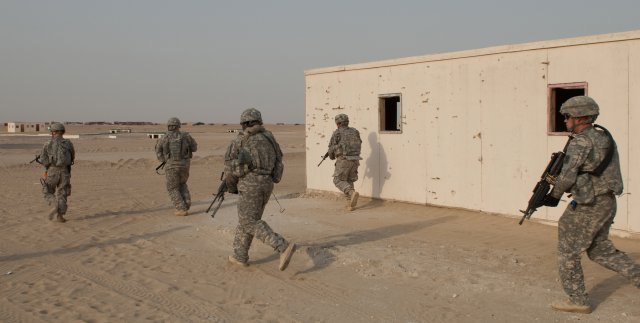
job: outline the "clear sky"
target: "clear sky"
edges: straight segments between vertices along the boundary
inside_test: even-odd
[[[185,122],[236,123],[243,109],[254,107],[262,111],[265,122],[304,123],[304,70],[318,68],[511,44],[635,30],[640,29],[640,0],[530,0],[441,1],[317,0],[208,1],[200,0],[0,0],[0,121],[144,121],[163,122],[175,115]]]

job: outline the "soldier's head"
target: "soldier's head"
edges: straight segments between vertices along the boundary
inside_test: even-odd
[[[53,137],[57,135],[60,136],[64,134],[65,132],[65,126],[61,123],[55,122],[50,125],[49,130]]]
[[[263,124],[261,115],[260,111],[254,108],[250,108],[243,111],[240,118],[240,123],[243,129],[257,125],[261,125]]]
[[[176,117],[170,117],[167,122],[167,126],[169,131],[174,131],[180,128],[181,127],[181,123],[179,119]]]
[[[335,116],[335,122],[338,128],[339,127],[347,127],[349,124],[349,119],[347,115],[345,114],[339,114]]]
[[[599,114],[599,106],[593,99],[587,96],[574,96],[563,103],[560,109],[560,113],[565,117],[565,124],[568,131],[573,132],[580,131],[587,126],[594,122],[597,118]]]

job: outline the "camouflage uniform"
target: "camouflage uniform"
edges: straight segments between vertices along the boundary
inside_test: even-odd
[[[193,155],[197,150],[197,143],[188,132],[181,132],[176,129],[168,131],[156,144],[155,148],[157,159],[161,162],[166,162],[164,169],[166,176],[166,187],[174,206],[178,211],[175,215],[186,215],[186,211],[190,209],[191,203],[191,199],[187,184],[190,168],[190,161]]]
[[[616,195],[622,194],[623,186],[617,149],[614,142],[603,132],[590,125],[572,138],[568,146],[566,156],[561,173],[557,177],[554,188],[549,195],[556,199],[560,199],[564,192],[570,192],[573,199],[561,217],[558,224],[558,255],[560,279],[564,290],[573,304],[589,306],[589,300],[586,292],[581,262],[581,255],[585,250],[591,260],[626,277],[640,288],[640,267],[625,253],[616,249],[608,235],[616,213]],[[608,149],[614,149],[612,159],[600,176],[588,173],[597,168],[604,159]]]
[[[346,197],[350,199],[355,192],[354,183],[358,178],[358,170],[360,157],[361,145],[362,141],[358,130],[348,126],[348,116],[341,114],[335,117],[338,127],[333,133],[329,143],[328,152],[330,159],[335,160],[335,169],[333,175],[333,182],[337,188],[344,193]]]
[[[71,193],[71,186],[70,182],[71,174],[71,166],[75,160],[75,150],[73,144],[68,140],[61,136],[54,137],[46,142],[43,147],[40,156],[40,160],[47,170],[43,179],[43,190],[44,198],[52,208],[49,215],[50,221],[55,216],[61,222],[65,221],[63,216],[67,211],[67,198]],[[59,129],[64,132],[64,125],[55,123],[51,125],[52,131]]]
[[[225,155],[225,179],[229,192],[239,194],[239,199],[237,207],[239,222],[235,232],[233,247],[233,257],[236,261],[246,265],[249,259],[249,250],[254,237],[273,248],[281,254],[289,247],[289,242],[279,234],[273,231],[267,223],[261,219],[266,205],[272,193],[274,182],[279,182],[282,172],[282,152],[272,133],[268,131],[260,124],[256,124],[245,129],[230,144]]]

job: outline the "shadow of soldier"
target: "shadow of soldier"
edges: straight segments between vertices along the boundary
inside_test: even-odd
[[[368,141],[371,151],[370,155],[365,162],[366,168],[363,177],[371,180],[371,200],[365,204],[361,205],[358,209],[379,206],[383,203],[380,201],[382,189],[387,179],[391,178],[391,173],[388,172],[388,162],[384,148],[378,140],[377,133],[372,131],[368,136]]]

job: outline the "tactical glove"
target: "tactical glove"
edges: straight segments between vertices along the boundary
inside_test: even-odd
[[[560,199],[550,196],[552,195],[547,194],[544,199],[543,202],[544,206],[555,207],[559,204]]]

